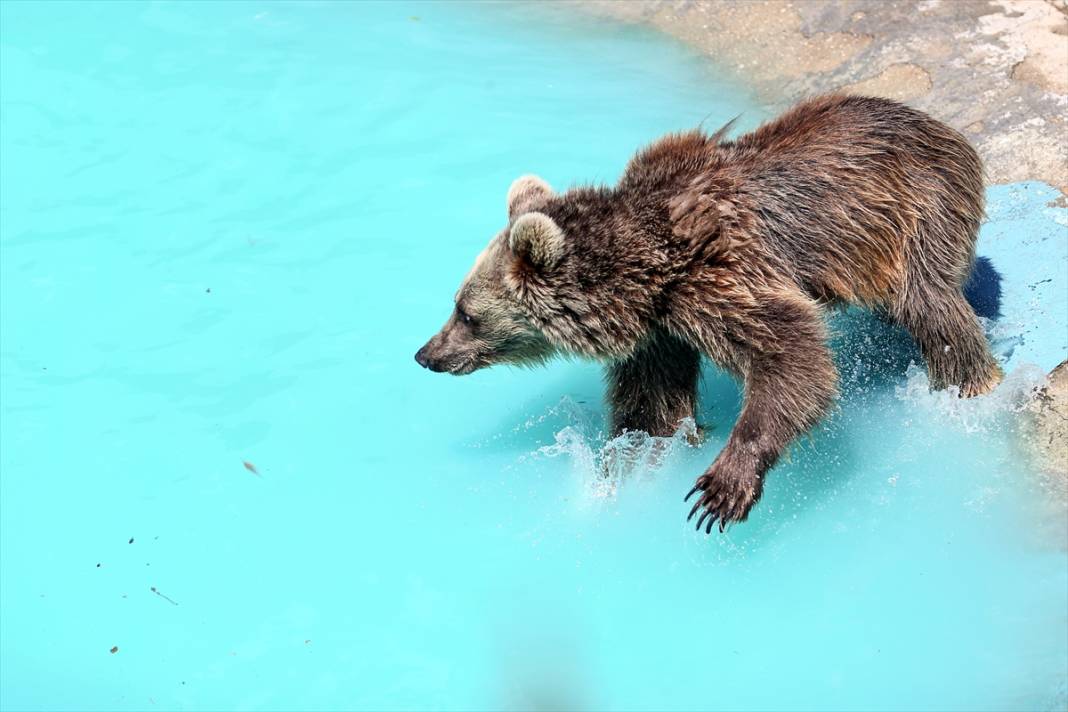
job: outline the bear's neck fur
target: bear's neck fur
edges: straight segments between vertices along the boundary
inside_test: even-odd
[[[711,258],[695,245],[673,238],[672,202],[699,176],[706,176],[723,160],[717,153],[717,137],[695,132],[667,136],[635,155],[615,187],[577,187],[554,196],[538,208],[558,225],[565,235],[563,260],[542,275],[527,275],[525,301],[538,327],[559,351],[600,360],[616,360],[627,357],[642,341],[661,315],[665,293],[689,270],[694,260]]]

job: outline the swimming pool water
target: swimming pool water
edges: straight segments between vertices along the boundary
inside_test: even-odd
[[[1015,449],[1013,427],[1023,394],[1066,354],[1066,215],[1041,183],[994,188],[980,249],[1006,274],[1005,317],[990,330],[1010,377],[996,394],[969,402],[929,392],[914,349],[900,333],[857,311],[833,317],[844,394],[836,413],[777,468],[749,522],[720,537],[694,534],[681,498],[722,445],[738,410],[738,388],[710,368],[702,385],[702,420],[711,430],[701,448],[639,438],[606,443],[599,369],[562,361],[536,371],[497,369],[456,379],[420,370],[411,355],[447,316],[455,287],[484,243],[504,222],[504,193],[514,176],[535,171],[557,186],[614,180],[635,148],[666,131],[721,123],[741,112],[743,128],[759,122],[760,109],[698,57],[651,34],[515,5],[388,3],[2,3],[0,14],[0,705],[4,709],[549,709],[1061,709],[1066,703],[1068,576],[1063,510]]]

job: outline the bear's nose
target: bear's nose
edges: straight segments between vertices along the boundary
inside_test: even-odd
[[[429,363],[427,358],[425,354],[426,350],[426,345],[417,351],[415,355],[415,359],[419,365],[425,368],[429,368]]]

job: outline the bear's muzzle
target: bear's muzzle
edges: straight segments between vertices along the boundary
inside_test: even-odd
[[[425,345],[417,351],[415,355],[416,362],[421,366],[435,372],[442,372],[444,369],[440,362],[433,360],[427,355],[428,345]]]

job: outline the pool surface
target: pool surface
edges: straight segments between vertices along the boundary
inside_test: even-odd
[[[457,379],[420,370],[411,355],[446,319],[455,288],[484,243],[505,223],[504,192],[517,175],[535,171],[557,186],[614,180],[635,149],[666,131],[721,124],[740,112],[743,129],[765,118],[743,89],[725,82],[703,59],[650,33],[513,5],[373,3],[0,3],[0,709],[113,709],[1064,709],[1068,702],[1068,558],[1063,506],[1023,463],[1013,437],[1017,411],[1030,389],[1068,353],[1068,217],[1049,187],[1034,182],[993,188],[980,248],[1005,275],[1004,317],[989,332],[1009,377],[993,395],[968,401],[928,390],[918,354],[904,335],[861,311],[832,317],[844,394],[833,416],[776,468],[750,521],[719,537],[693,533],[682,497],[724,442],[740,405],[737,385],[709,367],[702,388],[703,446],[637,437],[607,442],[599,368],[561,360],[539,370],[496,369]]]

